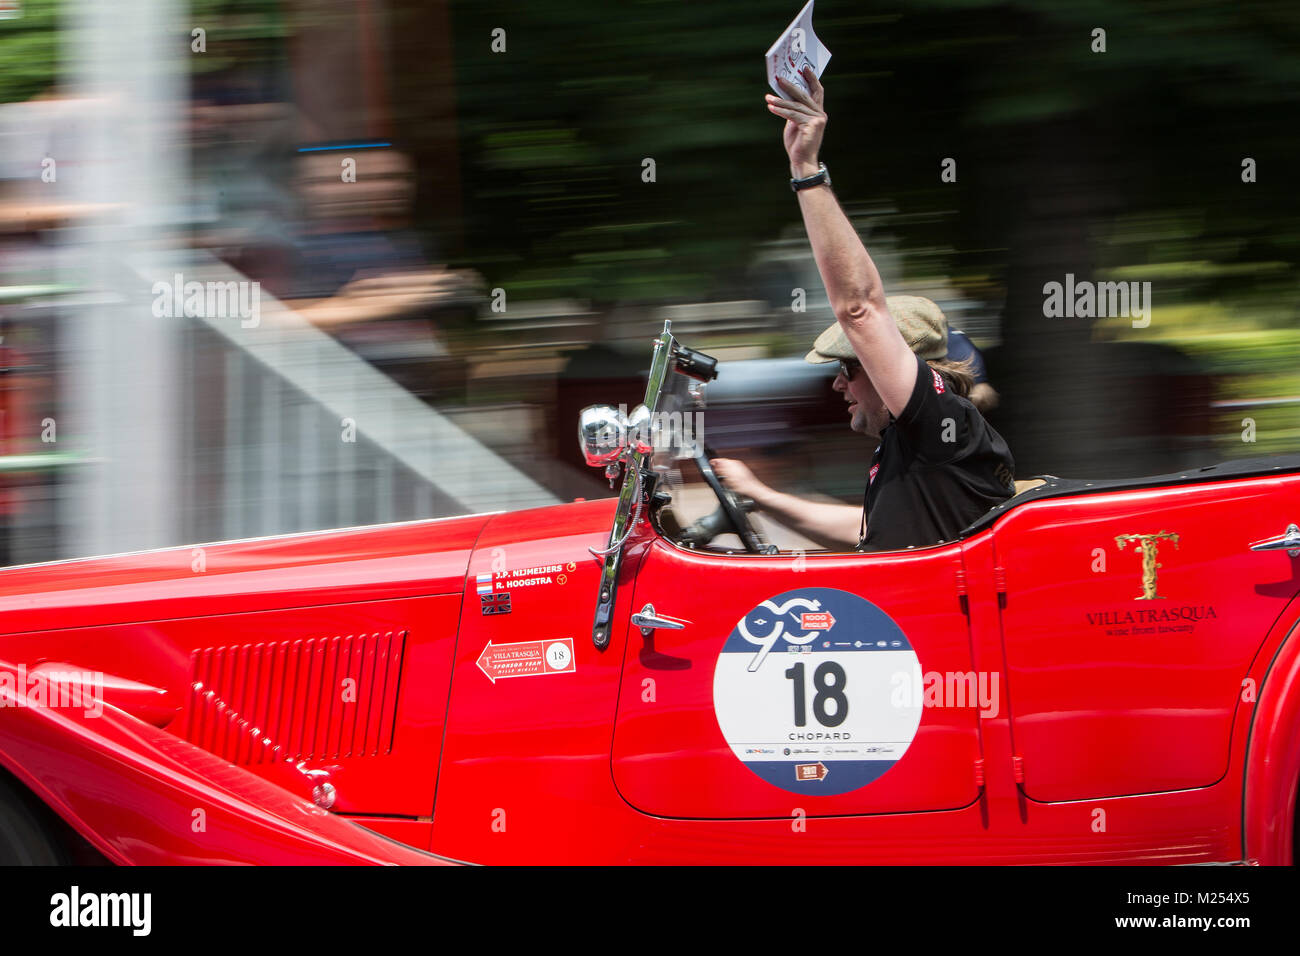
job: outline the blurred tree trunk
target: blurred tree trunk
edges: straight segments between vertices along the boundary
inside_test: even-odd
[[[1044,316],[1044,284],[1065,281],[1068,272],[1078,281],[1093,278],[1094,259],[1089,226],[1109,205],[1088,140],[1074,120],[1066,119],[1028,126],[1005,141],[1014,146],[996,172],[996,194],[1005,197],[1009,241],[1003,333],[1004,367],[1014,370],[1011,380],[994,384],[1004,393],[1003,417],[1019,474],[1087,475],[1096,468],[1080,438],[1102,430],[1103,371],[1092,362],[1090,318],[1051,318]]]
[[[416,219],[436,236],[439,260],[464,253],[463,189],[460,165],[461,144],[459,137],[453,25],[449,0],[423,0],[419,3],[393,3],[388,22],[392,58],[387,69],[393,95],[395,136],[414,158],[416,170]]]

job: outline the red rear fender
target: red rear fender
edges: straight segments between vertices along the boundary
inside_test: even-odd
[[[388,840],[323,810],[281,788],[107,704],[62,707],[32,706],[19,680],[29,678],[24,669],[0,661],[0,705],[6,712],[0,723],[0,763],[114,863],[148,865],[213,863],[275,865],[441,864],[447,861]]]

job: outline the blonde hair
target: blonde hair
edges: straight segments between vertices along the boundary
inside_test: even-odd
[[[962,397],[968,397],[975,384],[975,368],[973,360],[968,358],[960,361],[952,361],[945,359],[927,360],[927,364],[944,378],[952,390]]]

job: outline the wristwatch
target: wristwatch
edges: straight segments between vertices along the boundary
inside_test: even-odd
[[[831,186],[832,184],[828,169],[824,163],[820,163],[818,172],[808,177],[800,179],[790,179],[790,185],[791,189],[796,192],[800,190],[822,185]]]

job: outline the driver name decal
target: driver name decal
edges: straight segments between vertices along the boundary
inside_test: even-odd
[[[564,586],[569,582],[570,576],[578,569],[575,561],[566,564],[543,565],[521,568],[496,570],[477,574],[475,578],[476,590],[480,600],[481,614],[486,616],[512,613],[512,602],[511,591],[521,588],[555,585]]]
[[[854,594],[833,588],[806,588],[785,592],[761,602],[742,617],[724,643],[715,668],[713,692],[715,716],[732,754],[766,782],[796,793],[823,795],[844,794],[873,782],[898,763],[915,737],[922,713],[921,703],[900,707],[890,687],[899,672],[920,674],[919,660],[902,630],[883,610]]]
[[[566,571],[571,572],[576,568],[572,562],[566,566],[554,565],[536,566],[478,575],[477,579],[481,594],[486,583],[491,590],[520,588],[556,583],[562,585],[567,583],[568,577]]]

